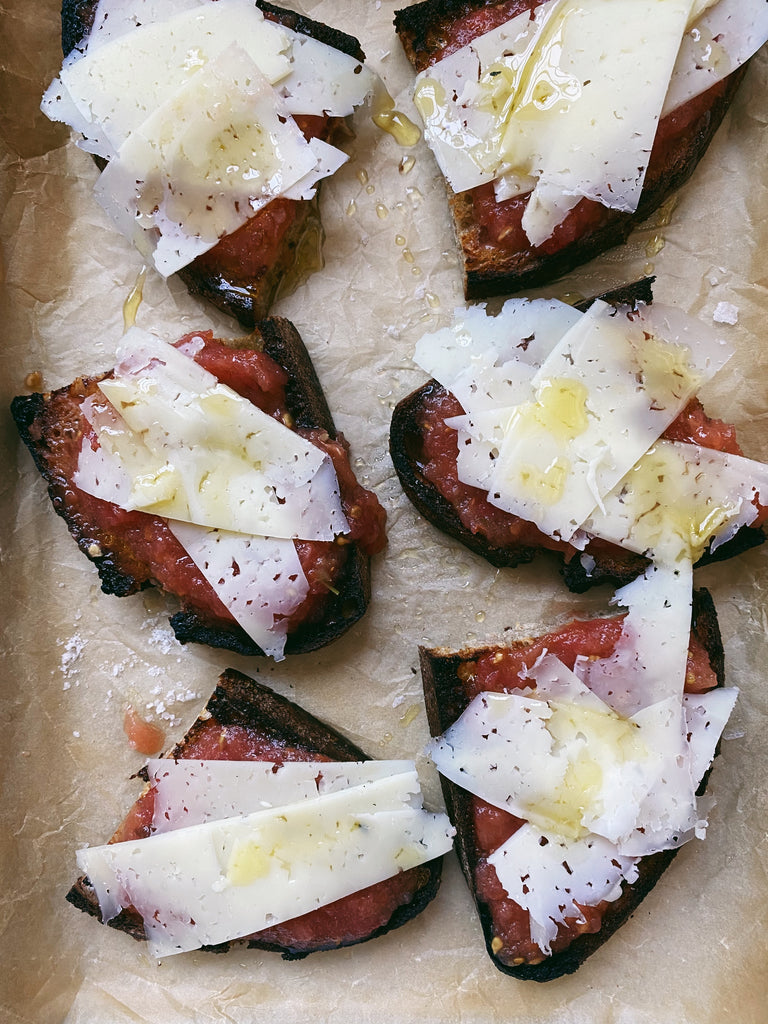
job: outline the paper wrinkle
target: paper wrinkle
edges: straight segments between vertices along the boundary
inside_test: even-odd
[[[4,968],[13,988],[0,996],[9,1020],[40,1024],[322,1021],[326,1024],[497,1024],[668,1024],[717,1024],[739,1006],[739,1024],[763,1024],[767,953],[763,922],[768,906],[768,855],[763,832],[768,795],[768,697],[764,682],[768,553],[761,549],[696,573],[715,599],[725,644],[727,681],[742,690],[732,724],[744,737],[725,741],[711,777],[716,806],[706,840],[691,858],[685,849],[631,921],[573,976],[539,987],[517,982],[497,973],[487,956],[465,882],[453,857],[446,860],[440,895],[417,920],[377,941],[291,963],[258,951],[236,950],[222,957],[197,953],[153,966],[139,944],[78,912],[62,899],[75,876],[74,850],[107,839],[142,785],[130,776],[144,763],[121,731],[128,702],[164,727],[169,745],[183,736],[226,666],[251,674],[337,727],[374,757],[416,757],[428,806],[442,810],[439,781],[420,753],[428,736],[418,671],[417,644],[459,646],[493,637],[535,635],[576,615],[606,611],[611,592],[571,596],[548,558],[514,570],[496,570],[424,522],[404,497],[387,453],[389,421],[396,402],[425,380],[411,358],[420,334],[446,324],[462,299],[458,263],[442,184],[424,143],[405,151],[361,114],[350,161],[321,190],[325,267],[273,310],[293,321],[305,340],[361,481],[374,488],[389,513],[389,546],[373,560],[373,600],[365,618],[329,648],[274,664],[175,642],[166,623],[173,604],[151,591],[121,600],[101,593],[95,570],[78,551],[51,505],[7,414],[3,418],[0,565],[6,589],[3,623],[8,717],[3,768],[6,797],[0,822]],[[0,229],[4,409],[34,369],[48,388],[109,368],[123,329],[122,306],[142,267],[141,257],[114,232],[90,194],[96,175],[87,158],[36,110],[43,90],[59,69],[58,0],[26,5],[10,0],[0,15],[7,73],[0,88]],[[768,461],[768,347],[763,342],[768,304],[768,134],[764,133],[768,55],[755,59],[723,128],[669,214],[656,214],[622,247],[537,295],[591,294],[646,273],[656,273],[655,297],[711,322],[719,302],[737,307],[738,323],[722,326],[738,355],[702,393],[709,413],[735,423],[746,456]],[[356,34],[400,109],[415,117],[407,92],[412,75],[391,27],[397,0],[348,7],[334,0],[301,3],[303,13]],[[234,322],[189,295],[181,282],[148,274],[138,324],[173,337],[210,327],[227,337],[244,333]],[[404,154],[416,157],[410,174],[397,171]]]

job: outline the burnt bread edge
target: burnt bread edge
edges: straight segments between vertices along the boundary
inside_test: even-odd
[[[488,955],[498,970],[507,975],[523,980],[546,982],[574,972],[628,920],[674,859],[680,849],[667,850],[641,858],[638,864],[638,879],[630,885],[623,881],[621,897],[607,905],[599,932],[580,934],[563,950],[547,957],[538,964],[506,965],[498,960],[492,948],[494,933],[491,914],[486,904],[478,897],[474,878],[477,861],[472,820],[471,795],[441,775],[440,781],[449,816],[457,831],[454,847],[478,914]],[[469,702],[456,673],[459,664],[501,647],[523,649],[530,640],[518,640],[508,643],[475,645],[456,650],[420,646],[419,657],[429,729],[432,736],[439,736],[457,719]],[[706,650],[719,687],[724,686],[724,653],[716,611],[709,591],[703,588],[693,590],[692,631]],[[699,796],[705,791],[712,768],[705,775],[697,792]]]
[[[220,675],[215,689],[201,713],[182,739],[162,756],[180,759],[186,746],[208,718],[213,717],[222,725],[257,729],[263,734],[287,743],[307,747],[333,761],[366,761],[372,759],[354,743],[327,723],[316,718],[296,703],[234,669],[228,668]],[[410,902],[396,907],[388,922],[364,938],[335,945],[323,945],[311,950],[301,950],[255,939],[247,939],[247,948],[280,953],[285,960],[300,960],[314,953],[366,942],[383,935],[407,923],[418,915],[436,896],[441,882],[443,857],[439,857],[422,865],[419,871],[419,886]],[[78,909],[102,921],[98,900],[87,876],[80,876],[65,895],[66,900]],[[108,925],[140,941],[146,938],[141,916],[123,909]],[[208,952],[224,953],[241,940],[201,947]],[[147,779],[146,769],[142,769],[137,776]]]

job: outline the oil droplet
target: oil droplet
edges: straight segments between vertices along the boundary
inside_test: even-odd
[[[25,388],[31,391],[39,391],[42,387],[43,379],[41,371],[32,371],[25,376],[24,383]]]
[[[422,269],[417,266],[412,266],[411,271],[412,275],[418,277],[422,275]]]
[[[658,255],[663,249],[666,243],[664,238],[661,234],[656,234],[647,242],[645,249],[645,253],[647,257],[652,257]]]
[[[560,301],[569,305],[574,306],[585,300],[585,296],[581,293],[577,291],[563,293],[558,297]]]
[[[436,294],[431,292],[427,292],[425,296],[427,303],[432,309],[436,309],[440,307],[440,302],[439,298]]]
[[[128,331],[131,327],[135,326],[137,313],[140,305],[143,299],[143,289],[147,273],[147,269],[144,265],[138,274],[134,285],[127,297],[123,305],[123,319],[124,331]]]
[[[357,210],[357,206],[354,200],[353,200],[348,203],[345,211],[347,216],[353,216]]]
[[[412,264],[415,262],[415,258],[412,252],[409,248],[404,248],[402,252],[402,256],[407,263]]]
[[[375,206],[377,217],[381,220],[385,219],[388,216],[389,212],[387,208],[383,203],[379,202]]]
[[[389,732],[385,732],[382,736],[380,743],[382,746],[388,744],[393,739],[393,735]]]
[[[653,274],[655,269],[655,265],[651,262],[647,262],[644,266],[643,271],[644,275],[648,276]]]
[[[401,717],[400,720],[403,726],[408,726],[413,722],[420,712],[420,708],[418,704],[411,704],[409,707]]]
[[[367,194],[371,195],[375,192],[375,188],[373,184],[368,184],[365,190]]]
[[[411,202],[411,205],[415,207],[420,205],[423,198],[423,195],[418,188],[407,188],[407,195]]]
[[[288,273],[284,274],[275,292],[275,301],[291,294],[313,274],[324,266],[323,246],[324,234],[316,203],[313,200],[313,205],[302,232],[296,243],[293,263]]]
[[[399,173],[404,175],[409,173],[415,165],[415,157],[408,155],[402,158],[398,167]]]
[[[404,247],[406,243],[406,239],[405,236],[399,234],[395,236],[395,244],[399,247]]]
[[[678,203],[678,197],[675,195],[667,199],[658,209],[656,222],[659,227],[664,227],[669,225],[673,213]]]
[[[361,185],[366,185],[369,179],[368,172],[364,169],[360,169],[357,173],[357,177]]]
[[[485,611],[478,611],[475,616],[475,622],[481,623],[485,621],[486,615]]]
[[[399,145],[407,147],[415,145],[421,137],[421,130],[403,113],[395,109],[394,101],[385,88],[379,87],[376,91],[373,99],[371,119],[376,126],[391,135]]]

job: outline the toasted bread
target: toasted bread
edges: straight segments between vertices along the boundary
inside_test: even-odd
[[[248,220],[243,226],[178,272],[193,296],[199,296],[233,317],[248,331],[267,316],[277,296],[289,293],[319,266],[323,235],[317,193],[313,199],[297,200],[278,197]],[[259,0],[254,0],[267,19],[315,39],[361,61],[366,57],[355,37],[293,11]],[[62,0],[62,50],[66,57],[85,38],[93,25],[98,0]],[[307,138],[316,137],[335,146],[348,138],[351,133],[346,120],[338,117],[297,116],[297,122]]]
[[[638,207],[632,214],[607,208],[594,201],[583,198],[546,241],[536,247],[530,243],[520,224],[530,193],[497,203],[491,183],[457,194],[447,185],[449,205],[462,258],[465,298],[474,299],[518,293],[546,285],[607,250],[624,243],[634,228],[648,217],[688,180],[708,147],[732,101],[746,69],[744,65],[706,91],[660,119]],[[395,26],[406,55],[417,73],[484,33],[526,10],[533,10],[542,0],[426,0],[396,12]]]
[[[485,827],[495,829],[496,846],[508,832],[514,830],[513,817],[484,803],[441,775],[441,781],[448,812],[457,830],[455,847],[481,922],[488,953],[496,967],[504,973],[523,980],[548,981],[574,971],[629,918],[672,861],[678,849],[663,850],[640,859],[637,880],[631,884],[623,881],[621,895],[613,901],[604,901],[596,908],[584,908],[583,922],[567,921],[552,944],[552,954],[544,956],[529,938],[527,914],[502,891],[493,895],[501,920],[494,920],[493,904],[480,896],[478,866],[483,874],[493,870],[484,859],[492,851],[479,849],[476,825],[485,814]],[[420,647],[420,661],[430,732],[438,737],[463,713],[476,689],[503,689],[499,673],[493,683],[479,685],[472,676],[479,659],[489,655],[496,659],[523,657],[528,666],[545,650],[557,654],[570,668],[576,656],[606,657],[609,649],[612,623],[618,631],[617,619],[593,620],[594,632],[581,633],[582,627],[590,628],[590,623],[573,622],[536,639],[472,646],[457,650]],[[715,609],[707,591],[694,591],[692,625],[686,689],[696,692],[724,685],[723,650]],[[504,937],[504,921],[520,947]],[[699,796],[705,787],[708,774],[699,789]]]
[[[46,482],[55,511],[64,518],[81,551],[97,566],[104,592],[123,597],[155,584],[179,597],[182,607],[170,620],[180,642],[199,642],[245,654],[261,654],[261,649],[231,617],[159,518],[142,512],[126,513],[109,503],[86,495],[71,484],[84,431],[89,429],[80,411],[80,402],[95,389],[101,377],[80,378],[70,386],[50,393],[16,397],[11,409],[21,436]],[[277,399],[293,428],[326,449],[334,461],[343,495],[342,501],[354,533],[337,541],[307,545],[308,567],[315,564],[313,592],[298,619],[290,625],[285,653],[302,653],[321,647],[340,636],[364,614],[370,595],[370,555],[385,543],[383,530],[385,514],[374,495],[358,485],[348,461],[346,440],[338,435],[311,360],[296,329],[286,319],[274,318],[262,322],[250,337],[224,343],[209,339],[230,372],[244,374],[247,387],[259,394],[261,382],[266,379],[265,403]],[[266,370],[247,362],[247,352],[264,353]],[[278,392],[268,391],[277,382]],[[160,537],[159,547],[151,538]]]
[[[571,591],[579,593],[601,583],[621,586],[640,574],[648,564],[649,559],[596,538],[587,545],[586,554],[591,558],[589,572],[576,549],[541,533],[534,525],[490,506],[479,489],[460,483],[455,475],[443,486],[430,473],[430,457],[425,445],[428,435],[438,428],[454,438],[450,442],[455,449],[455,432],[444,426],[445,418],[462,413],[462,407],[436,380],[430,380],[397,403],[391,420],[389,446],[393,464],[404,491],[420,514],[442,532],[455,539],[496,567],[513,567],[530,562],[544,551],[551,552],[559,562],[567,585]],[[693,400],[666,432],[670,438],[739,453],[733,428],[707,417],[698,401]],[[705,552],[698,564],[728,559],[765,541],[765,526],[743,526],[733,538],[714,550]],[[616,305],[652,302],[652,278],[643,280],[604,294],[599,297]],[[475,523],[469,525],[464,509],[474,516]],[[578,304],[577,308],[585,310],[593,299]]]
[[[223,673],[203,712],[182,740],[163,756],[174,759],[205,758],[260,760],[280,763],[299,760],[336,761],[368,761],[367,755],[339,733],[279,694],[230,668]],[[300,959],[313,952],[338,948],[375,938],[407,923],[421,912],[436,895],[440,883],[442,859],[438,858],[299,918],[246,938],[248,947],[279,952],[288,960]],[[110,842],[149,836],[152,811],[152,795],[148,785]],[[70,903],[97,918],[101,917],[96,893],[85,876],[78,879],[66,896]],[[108,924],[142,941],[146,936],[140,916],[133,910],[124,910]],[[207,948],[219,953],[228,949],[229,943]]]

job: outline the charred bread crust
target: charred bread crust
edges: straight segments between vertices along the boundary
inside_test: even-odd
[[[573,972],[629,918],[658,881],[677,853],[676,848],[641,858],[638,864],[638,879],[631,885],[623,883],[621,897],[607,905],[599,932],[581,934],[563,950],[553,954],[537,964],[506,965],[498,960],[492,948],[494,933],[492,918],[487,905],[478,897],[475,881],[475,870],[478,860],[474,839],[471,795],[441,775],[440,779],[448,813],[457,831],[455,846],[462,870],[476,906],[489,956],[497,968],[504,973],[523,980],[548,981]],[[420,647],[419,655],[429,729],[433,737],[442,734],[461,714],[469,703],[458,675],[459,666],[499,647],[524,649],[531,641],[519,640],[511,643],[479,645],[456,650]],[[693,591],[692,633],[706,650],[719,687],[724,685],[724,652],[715,607],[708,590],[702,589]],[[708,771],[701,784],[697,795],[704,793],[709,775]]]
[[[297,427],[325,431],[333,441],[339,437],[312,361],[296,328],[286,318],[274,317],[261,322],[252,336],[224,342],[234,348],[255,348],[269,355],[288,372],[289,381],[286,387],[287,408]],[[85,534],[68,519],[65,498],[69,482],[53,471],[46,455],[46,436],[39,426],[45,419],[51,394],[35,394],[13,398],[11,411],[21,437],[48,486],[48,492],[55,511],[64,518],[81,551],[96,565],[104,593],[126,597],[152,584],[151,580],[135,578],[116,566],[108,547],[89,534]],[[307,653],[326,645],[345,633],[366,611],[371,595],[370,559],[356,543],[345,544],[346,557],[333,591],[329,589],[321,620],[303,622],[287,637],[285,654]],[[264,653],[238,624],[209,624],[193,609],[183,608],[169,620],[177,638],[181,643],[195,642],[245,655],[260,656]],[[66,390],[85,391],[105,375],[78,380]],[[75,429],[74,425],[65,425],[64,429]],[[99,553],[94,555],[94,542]]]
[[[559,246],[554,243],[540,247],[527,246],[517,251],[510,251],[482,239],[474,207],[473,191],[457,194],[445,183],[457,241],[462,254],[465,298],[476,299],[520,292],[548,284],[591,260],[598,255],[625,242],[635,227],[644,221],[689,179],[705,152],[730,105],[746,70],[745,64],[722,81],[671,114],[669,143],[662,147],[655,145],[649,163],[639,205],[633,214],[604,208],[600,217],[570,240]],[[488,7],[508,7],[504,21],[537,5],[530,0],[522,0],[518,3],[500,3],[493,0],[427,0],[395,13],[395,28],[407,56],[417,74],[439,59],[454,23],[459,19]]]
[[[431,396],[446,391],[440,383],[431,379],[398,402],[392,414],[389,437],[390,457],[404,492],[419,513],[441,532],[456,540],[497,568],[513,568],[528,563],[541,554],[558,559],[565,584],[574,593],[582,593],[595,586],[606,583],[618,588],[637,577],[649,564],[649,558],[605,544],[594,550],[595,563],[588,572],[578,555],[571,557],[536,546],[496,545],[465,527],[453,505],[423,473],[423,443],[419,418],[425,403]],[[726,560],[764,543],[767,537],[763,528],[744,526],[729,540],[712,551],[707,550],[696,564],[700,566]],[[575,307],[584,312],[597,298],[615,305],[649,304],[653,301],[652,288],[654,277],[649,277],[580,301]]]
[[[212,717],[222,727],[235,726],[256,731],[259,735],[310,751],[324,759],[335,761],[362,761],[371,759],[361,749],[331,726],[319,720],[296,704],[262,684],[233,669],[226,669],[220,676],[215,690],[201,714],[184,737],[163,756],[171,758],[183,758],[185,750]],[[438,858],[419,868],[419,886],[411,901],[396,908],[386,925],[377,929],[365,938],[342,944],[349,945],[375,938],[403,925],[417,916],[436,896],[441,880],[442,858]],[[66,899],[75,907],[101,920],[98,898],[87,877],[80,876],[66,895]],[[141,918],[134,912],[124,910],[107,924],[140,940],[144,940],[145,932]],[[287,960],[301,959],[309,955],[308,951],[250,938],[248,948],[279,952]],[[212,952],[226,952],[232,943],[203,947]],[[310,952],[326,951],[336,946],[321,945]],[[138,774],[146,779],[146,770]]]
[[[266,316],[280,294],[290,292],[305,276],[304,262],[313,267],[324,236],[319,213],[320,182],[312,199],[283,201],[290,204],[290,224],[281,234],[276,254],[253,271],[238,270],[227,260],[225,266],[217,266],[215,257],[195,260],[177,272],[191,295],[201,298],[235,319],[248,331]],[[354,36],[293,11],[261,0],[253,0],[267,19],[325,44],[362,62],[366,57],[359,42]],[[81,43],[92,28],[98,0],[63,0],[61,9],[62,47],[65,56]],[[257,215],[239,230],[245,234],[240,245],[257,253],[261,247],[261,226],[265,220]],[[345,118],[327,118],[323,140],[337,146],[351,134]],[[106,163],[100,158],[94,158],[101,168]]]
[[[277,22],[286,27],[315,39],[347,54],[361,61],[365,61],[365,55],[357,38],[349,34],[292,10],[260,0],[256,0],[256,6],[262,10],[266,18]]]

